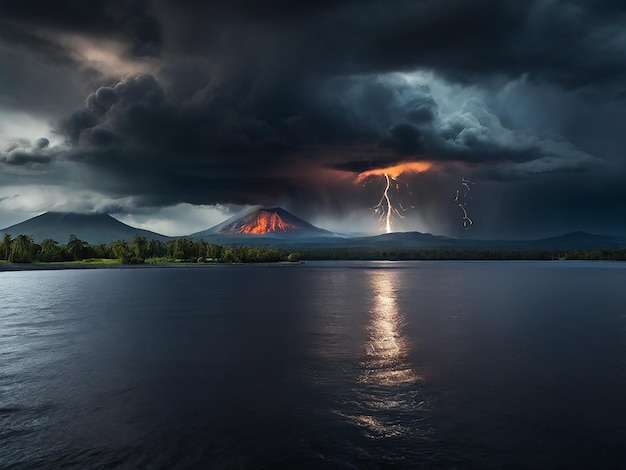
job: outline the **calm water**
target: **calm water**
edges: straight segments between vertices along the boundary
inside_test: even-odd
[[[237,266],[14,272],[0,272],[0,467],[5,468],[445,468],[626,468],[626,264],[554,262],[403,262],[321,263],[302,265]]]

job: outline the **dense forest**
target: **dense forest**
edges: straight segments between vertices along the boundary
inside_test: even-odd
[[[186,238],[172,238],[165,243],[157,240],[148,240],[144,237],[135,236],[131,243],[121,240],[109,244],[91,245],[72,235],[64,246],[48,238],[37,245],[29,235],[19,235],[13,238],[6,233],[0,244],[0,260],[16,263],[52,263],[94,260],[117,260],[124,264],[156,264],[182,262],[187,263],[243,263],[296,262],[302,260],[605,260],[626,261],[626,249],[568,250],[530,250],[443,248],[409,248],[387,249],[355,248],[311,248],[298,250],[266,247],[224,246]]]
[[[28,235],[20,235],[13,239],[10,235],[5,235],[0,245],[0,259],[15,263],[83,261],[97,259],[118,259],[124,264],[137,264],[150,263],[154,264],[175,262],[196,263],[212,262],[219,263],[233,263],[299,261],[297,255],[291,251],[275,248],[234,246],[228,247],[207,243],[202,240],[195,241],[185,238],[173,238],[164,243],[157,240],[148,240],[144,237],[135,236],[131,243],[121,240],[109,244],[91,245],[72,235],[64,246],[49,238],[37,244]]]

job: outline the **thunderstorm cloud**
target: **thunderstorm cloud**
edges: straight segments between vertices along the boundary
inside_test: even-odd
[[[626,230],[626,221],[616,216],[625,197],[626,153],[622,124],[626,118],[626,5],[612,0],[536,0],[522,1],[404,0],[295,2],[123,0],[92,2],[26,0],[0,2],[0,182],[12,196],[0,192],[0,211],[22,197],[21,206],[28,206],[28,187],[59,196],[52,206],[83,210],[170,213],[167,208],[219,207],[228,210],[251,205],[280,205],[310,219],[349,225],[355,213],[366,214],[376,202],[380,188],[375,180],[364,185],[354,184],[359,173],[408,162],[432,162],[430,171],[399,176],[397,182],[413,211],[407,211],[402,227],[455,235],[464,232],[453,197],[462,177],[472,177],[473,229],[477,236],[530,235],[580,229],[616,233]]]

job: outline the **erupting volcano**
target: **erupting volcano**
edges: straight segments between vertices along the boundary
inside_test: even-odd
[[[299,227],[287,220],[277,212],[281,209],[273,210],[264,210],[262,209],[253,214],[242,221],[241,225],[237,224],[230,229],[230,233],[247,234],[265,234],[279,232],[283,233],[297,231]]]
[[[291,235],[302,236],[318,236],[331,235],[331,233],[317,227],[297,217],[281,208],[271,208],[267,209],[259,209],[249,214],[234,220],[230,219],[206,231],[215,235],[260,235],[287,236]]]

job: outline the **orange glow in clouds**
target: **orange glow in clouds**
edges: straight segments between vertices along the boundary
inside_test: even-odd
[[[380,168],[364,171],[358,175],[355,181],[357,183],[362,181],[369,176],[384,176],[386,175],[394,179],[404,173],[420,173],[429,170],[433,164],[432,162],[406,162],[404,163],[400,163],[396,165],[384,168]]]

